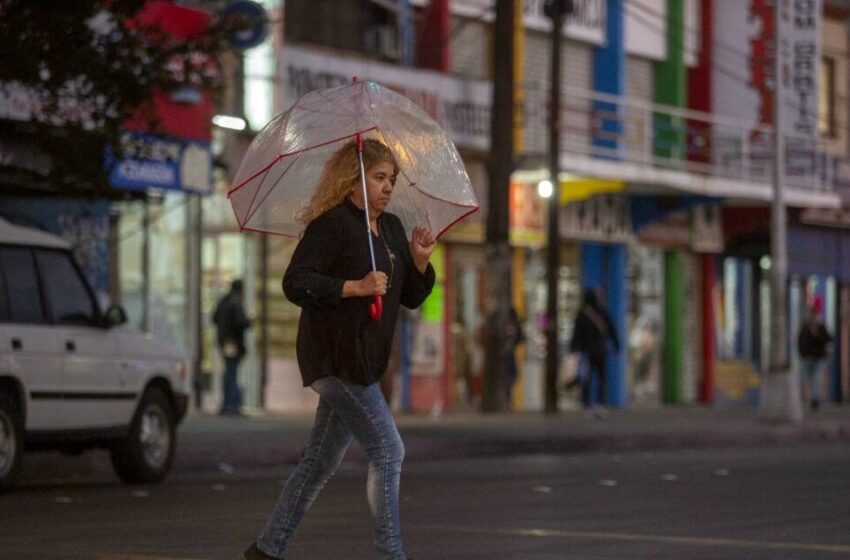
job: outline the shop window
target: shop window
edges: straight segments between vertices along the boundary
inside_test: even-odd
[[[819,88],[819,106],[818,125],[820,136],[833,138],[836,136],[835,117],[835,59],[828,57],[822,57],[819,72],[820,87]]]

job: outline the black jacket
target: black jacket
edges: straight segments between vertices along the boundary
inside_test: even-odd
[[[371,271],[371,266],[364,212],[347,199],[343,203],[327,211],[309,224],[293,255],[283,278],[283,290],[289,300],[302,308],[296,345],[298,362],[304,386],[308,386],[318,379],[329,376],[336,376],[354,384],[369,385],[379,380],[387,368],[399,306],[418,308],[430,293],[435,281],[434,268],[429,264],[424,275],[414,265],[403,226],[396,215],[384,213],[377,219],[381,237],[372,236],[377,268],[389,277],[388,292],[383,298],[383,316],[376,322],[369,317],[368,309],[371,298],[357,297],[341,298],[345,280],[360,280]]]
[[[610,338],[615,348],[619,349],[619,341],[616,330],[610,316],[604,308],[598,307],[584,303],[575,319],[574,330],[570,345],[570,352],[585,352],[591,360],[598,362],[604,360],[607,353],[606,344],[608,338]]]
[[[242,294],[231,291],[219,301],[213,316],[213,321],[217,328],[217,340],[219,347],[223,348],[226,342],[230,341],[236,344],[238,352],[238,357],[242,357],[246,354],[245,339],[245,331],[251,326],[251,322],[245,314],[242,299]]]
[[[828,345],[832,342],[833,338],[824,325],[818,322],[815,326],[807,322],[802,327],[798,336],[798,351],[800,356],[806,358],[823,358],[827,356],[828,352]]]

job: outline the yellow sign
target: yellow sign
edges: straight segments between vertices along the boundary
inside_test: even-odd
[[[560,190],[560,204],[566,205],[572,202],[584,200],[599,194],[618,192],[625,188],[625,181],[597,179],[589,178],[572,178],[567,180],[561,181]]]

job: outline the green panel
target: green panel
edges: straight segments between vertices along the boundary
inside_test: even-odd
[[[684,8],[685,0],[667,0],[667,12],[668,16],[666,36],[667,46],[667,57],[665,61],[655,63],[655,93],[654,98],[657,103],[674,107],[687,107],[687,70],[684,60]],[[684,159],[686,143],[685,127],[688,122],[684,119],[664,114],[655,114],[654,120],[653,150],[656,156],[672,159]]]
[[[431,293],[422,305],[421,310],[421,317],[423,322],[428,323],[441,323],[444,318],[444,312],[445,298],[443,282],[436,282]]]
[[[443,247],[438,244],[432,253],[430,261],[435,270],[436,277],[436,281],[432,291],[421,307],[421,317],[423,322],[430,323],[440,323],[444,321],[445,299],[445,293],[444,289],[445,279],[445,252]]]
[[[665,403],[674,404],[680,404],[683,400],[682,384],[684,356],[684,298],[683,265],[681,255],[676,251],[665,251],[664,259],[665,271],[665,322],[664,355],[664,377],[663,394]]]

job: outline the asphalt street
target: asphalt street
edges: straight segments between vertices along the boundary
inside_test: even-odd
[[[817,445],[679,451],[506,456],[406,463],[402,484],[402,521],[409,555],[417,560],[670,559],[759,559],[814,560],[850,558],[850,447],[830,442]],[[105,471],[25,480],[22,487],[0,498],[0,559],[191,560],[234,560],[260,529],[292,465],[280,467],[176,474],[160,487],[124,487]],[[372,559],[371,533],[365,499],[365,467],[359,460],[347,461],[308,514],[286,555],[288,560]]]

